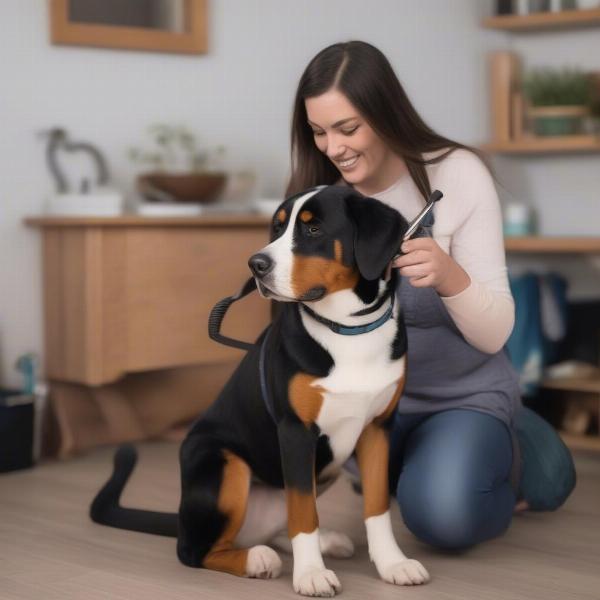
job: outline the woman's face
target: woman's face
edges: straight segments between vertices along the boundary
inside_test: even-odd
[[[313,132],[315,144],[335,165],[345,180],[363,194],[370,195],[381,191],[392,185],[400,175],[403,161],[391,151],[347,98],[344,94],[334,88],[319,96],[307,98],[305,104],[309,125]]]

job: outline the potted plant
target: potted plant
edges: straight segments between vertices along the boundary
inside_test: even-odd
[[[600,73],[596,72],[591,75],[591,87],[590,110],[590,128],[593,133],[600,133]]]
[[[217,199],[225,186],[227,177],[220,167],[225,150],[221,145],[211,151],[199,148],[193,133],[185,127],[166,124],[155,124],[148,128],[148,135],[151,140],[151,147],[134,147],[129,149],[129,157],[134,163],[149,167],[149,171],[139,174],[137,181],[138,189],[146,199],[153,201],[209,203]]]
[[[564,69],[560,70],[549,68],[532,70],[524,78],[523,87],[525,95],[528,101],[528,116],[532,119],[534,133],[541,136],[548,136],[571,135],[580,133],[582,125],[583,118],[589,114],[589,105],[591,97],[591,78],[588,74],[576,69]]]

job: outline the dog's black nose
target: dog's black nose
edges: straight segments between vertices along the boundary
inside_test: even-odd
[[[257,277],[261,278],[268,274],[273,268],[274,264],[272,260],[268,255],[259,253],[254,255],[249,259],[248,264],[253,274]]]

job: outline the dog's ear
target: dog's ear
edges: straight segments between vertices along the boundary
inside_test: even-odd
[[[401,238],[409,225],[399,212],[376,199],[352,194],[346,198],[347,213],[353,222],[354,228],[354,253],[357,266],[361,275],[368,280],[374,280],[379,278],[398,251],[401,244]]]

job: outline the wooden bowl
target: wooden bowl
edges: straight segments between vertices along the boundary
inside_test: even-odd
[[[153,201],[209,203],[217,200],[225,185],[227,177],[225,173],[190,173],[174,174],[158,173],[147,173],[139,176],[137,181],[138,189],[147,200]]]

